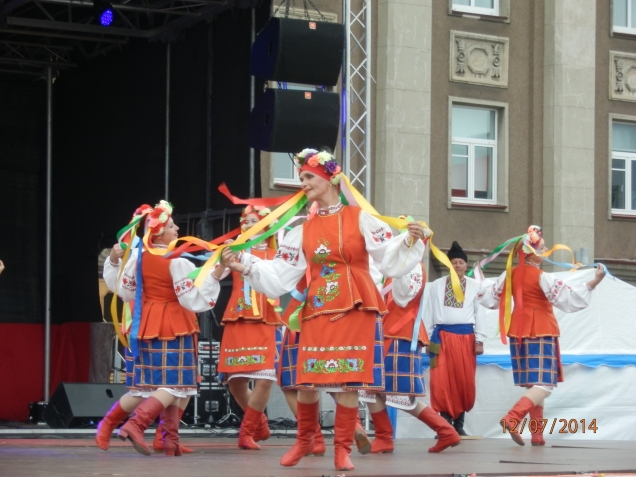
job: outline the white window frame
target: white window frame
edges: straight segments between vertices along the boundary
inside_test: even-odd
[[[301,184],[298,172],[296,168],[293,164],[293,158],[288,158],[292,165],[292,178],[274,177],[274,163],[276,154],[293,155],[292,153],[270,153],[272,168],[271,174],[273,179],[273,186],[294,187],[300,187]]]
[[[613,151],[611,159],[625,160],[625,170],[624,168],[625,176],[625,209],[611,209],[612,214],[619,215],[630,215],[636,217],[636,210],[631,210],[631,204],[636,198],[632,197],[632,186],[631,182],[632,174],[632,169],[636,167],[636,153],[614,152]],[[611,163],[610,164],[612,172],[620,169],[615,169]],[[610,184],[611,182],[611,176],[610,178]],[[610,192],[610,198],[611,196],[611,190]]]
[[[464,104],[454,103],[451,107],[451,117],[452,115],[452,107],[456,106],[465,108],[494,111],[495,115],[495,139],[490,140],[458,137],[451,136],[451,169],[449,174],[451,182],[450,187],[451,200],[454,203],[497,205],[497,176],[498,150],[497,146],[498,136],[499,112],[496,108],[482,107]],[[482,199],[474,197],[475,193],[474,187],[475,185],[475,148],[480,146],[493,148],[492,181],[492,199]],[[453,154],[452,149],[452,145],[460,145],[468,147],[467,181],[468,197],[458,197],[452,196],[452,158]],[[452,133],[452,116],[451,118],[451,135]]]
[[[636,8],[636,1],[632,0],[628,0],[627,21],[628,26],[626,27],[618,26],[614,25],[614,1],[612,1],[612,10],[611,15],[612,27],[612,31],[617,33],[621,33],[633,35],[636,35],[636,25],[630,25],[631,20],[632,16],[632,9]]]
[[[476,0],[470,0],[471,5],[468,6],[464,5],[456,4],[451,0],[452,4],[452,10],[459,12],[473,13],[480,15],[499,16],[499,0],[494,0],[492,9],[479,7],[474,6]]]

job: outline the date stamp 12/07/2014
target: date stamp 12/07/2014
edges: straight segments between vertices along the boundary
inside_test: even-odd
[[[561,419],[553,418],[549,430],[549,434],[556,432],[562,434],[582,432],[590,431],[595,434],[598,430],[596,419],[593,419],[589,422],[584,419],[579,420],[573,419]],[[533,419],[524,418],[520,423],[515,419],[509,419],[508,421],[511,425],[510,429],[507,428],[505,418],[500,421],[503,433],[506,433],[506,431],[522,433],[527,425],[528,429],[532,434],[539,433],[543,433],[550,421],[549,419]],[[557,427],[557,422],[559,423]]]

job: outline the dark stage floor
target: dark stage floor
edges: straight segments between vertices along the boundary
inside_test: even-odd
[[[395,453],[363,456],[354,451],[352,458],[356,468],[353,472],[335,472],[333,465],[333,439],[327,438],[327,454],[323,457],[305,457],[296,468],[283,468],[278,463],[280,457],[294,443],[292,437],[273,437],[264,443],[261,451],[246,451],[237,449],[235,437],[212,437],[208,434],[182,437],[182,442],[195,449],[195,453],[177,458],[168,458],[159,454],[148,457],[136,453],[129,444],[113,438],[111,448],[107,453],[94,446],[92,432],[86,431],[82,434],[47,433],[41,431],[33,434],[0,434],[0,476],[22,477],[57,476],[73,477],[98,476],[208,477],[213,476],[323,476],[348,475],[360,477],[397,475],[404,476],[512,475],[519,476],[585,474],[603,474],[607,477],[617,474],[636,476],[636,441],[563,441],[549,442],[545,447],[519,446],[505,439],[464,440],[460,446],[449,449],[440,454],[428,454],[427,449],[435,443],[432,439],[398,439]]]

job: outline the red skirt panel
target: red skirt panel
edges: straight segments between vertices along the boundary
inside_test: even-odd
[[[438,412],[445,412],[455,419],[462,412],[470,411],[474,406],[476,394],[475,380],[476,366],[476,357],[474,353],[474,334],[461,335],[442,331],[440,332],[441,346],[440,352],[437,356],[437,364],[430,371],[431,407]]]
[[[276,341],[276,327],[260,322],[250,322],[239,320],[239,321],[225,323],[219,358],[218,368],[219,372],[228,373],[234,373],[251,372],[270,369],[275,369]]]

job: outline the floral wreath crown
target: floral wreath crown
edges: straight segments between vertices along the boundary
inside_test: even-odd
[[[298,171],[305,165],[315,168],[319,166],[323,166],[328,179],[332,185],[338,185],[340,182],[340,178],[339,174],[341,170],[333,155],[326,151],[318,151],[314,149],[307,148],[296,154],[294,158],[294,163]]]
[[[162,199],[158,204],[156,204],[154,209],[150,210],[148,216],[146,224],[152,236],[158,236],[164,233],[165,227],[172,214],[173,210],[172,204]]]

